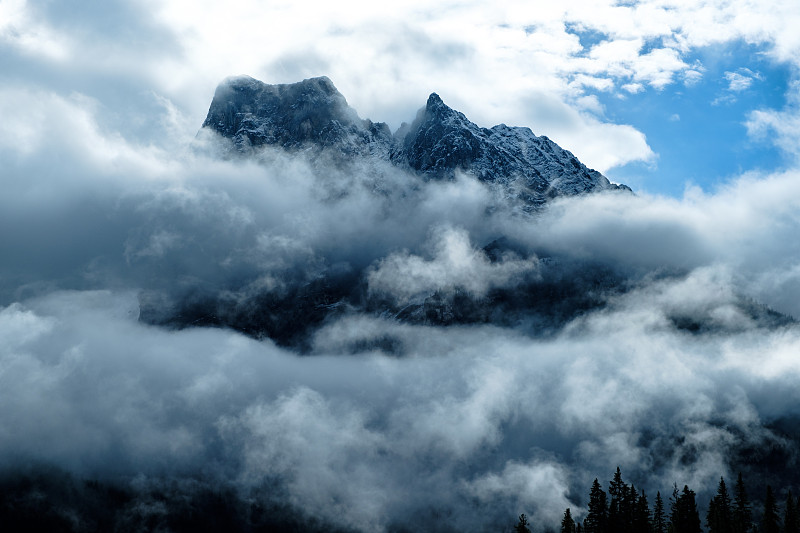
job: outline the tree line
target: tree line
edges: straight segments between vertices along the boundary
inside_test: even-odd
[[[702,533],[704,525],[706,533],[800,533],[800,497],[796,499],[789,490],[784,501],[782,513],[772,487],[767,485],[760,519],[756,520],[742,475],[739,474],[731,495],[723,477],[719,482],[716,493],[710,501],[703,522],[696,501],[696,493],[686,485],[680,491],[676,483],[667,501],[657,491],[652,507],[644,490],[640,491],[632,484],[623,482],[621,471],[618,467],[608,486],[607,491],[603,490],[598,480],[594,480],[590,489],[587,512],[582,522],[573,518],[570,507],[565,510],[561,523],[560,533]],[[528,517],[522,514],[514,530],[518,533],[530,533]]]

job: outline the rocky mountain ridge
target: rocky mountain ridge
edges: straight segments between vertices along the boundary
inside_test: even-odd
[[[514,218],[521,212],[533,215],[552,198],[577,196],[605,191],[631,191],[627,186],[614,184],[548,138],[535,135],[529,128],[500,125],[483,129],[446,104],[437,94],[431,94],[412,122],[392,133],[388,125],[360,118],[327,77],[312,78],[297,83],[269,85],[249,77],[228,78],[218,86],[201,132],[222,141],[225,156],[261,159],[261,149],[269,146],[311,158],[320,179],[313,186],[330,186],[337,194],[319,196],[332,205],[348,196],[351,173],[369,181],[364,203],[354,205],[355,211],[374,201],[378,226],[375,233],[361,232],[339,242],[353,250],[348,254],[318,241],[310,256],[300,255],[271,273],[280,283],[263,283],[261,267],[230,276],[223,286],[205,283],[198,278],[168,295],[143,292],[140,296],[140,321],[179,328],[202,326],[230,327],[256,338],[267,338],[303,353],[314,353],[315,336],[329,323],[350,316],[364,315],[404,323],[444,326],[483,324],[516,328],[538,338],[554,335],[581,315],[605,307],[641,283],[643,272],[567,250],[541,249],[501,234],[467,243],[465,248],[448,248],[443,252],[427,243],[433,227],[419,227],[420,238],[396,242],[386,237],[423,211],[415,211],[425,187],[456,178],[457,171],[469,174],[489,187],[502,200],[474,212],[473,228],[481,228],[495,216]],[[668,313],[667,321],[677,330],[693,335],[724,329],[709,311],[695,310],[688,313]],[[740,297],[732,306],[762,327],[780,327],[791,319]],[[404,352],[403,344],[391,337],[363,338],[357,334],[345,351],[360,352],[375,349],[400,355]],[[481,290],[471,290],[470,277],[451,275],[445,270],[466,261],[477,278],[493,272],[508,272]],[[420,268],[444,273],[412,287],[396,287],[396,278],[420,281],[412,275]],[[381,188],[381,171],[399,169],[389,187]],[[686,271],[661,271],[647,279],[680,278]],[[392,210],[385,205],[399,206],[394,223],[382,226]],[[536,216],[516,219],[521,224],[535,224]],[[278,234],[278,242],[292,242]],[[448,219],[433,217],[440,225]]]
[[[227,78],[217,88],[203,126],[232,141],[234,151],[245,154],[265,145],[279,146],[289,150],[312,148],[332,150],[344,157],[378,157],[429,179],[451,179],[458,169],[481,180],[505,188],[530,208],[542,205],[548,198],[608,190],[631,190],[626,186],[613,184],[599,172],[588,168],[571,153],[544,136],[536,136],[528,127],[510,127],[502,124],[489,128],[480,128],[463,114],[447,106],[434,92],[411,124],[404,124],[393,135],[388,125],[360,118],[327,77],[310,78],[297,83],[270,85],[245,76]]]

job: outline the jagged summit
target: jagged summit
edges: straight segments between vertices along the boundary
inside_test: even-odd
[[[403,140],[404,154],[408,165],[415,170],[439,176],[451,174],[456,168],[467,170],[481,154],[481,147],[473,131],[479,128],[468,120],[465,115],[447,106],[436,93],[432,93],[428,99],[426,107],[419,111]]]
[[[426,103],[425,110],[431,112],[442,111],[446,110],[452,112],[453,110],[446,105],[438,94],[434,92],[430,94]]]
[[[440,96],[435,92],[430,94],[425,106],[418,111],[415,122],[420,122],[421,120],[451,122],[455,121],[463,124],[470,123],[464,114],[446,105]]]
[[[246,153],[262,145],[277,145],[289,149],[307,148],[332,149],[347,157],[360,156],[379,157],[432,179],[449,179],[458,170],[474,175],[480,180],[501,186],[532,208],[555,196],[580,194],[601,190],[629,188],[612,184],[600,173],[585,166],[571,153],[544,136],[536,136],[529,128],[498,125],[491,128],[482,128],[473,123],[462,113],[447,106],[437,93],[432,93],[411,124],[404,124],[393,136],[387,125],[360,118],[327,77],[317,77],[290,84],[266,84],[247,76],[226,78],[217,88],[203,127],[211,129],[232,141],[237,152]]]
[[[253,147],[264,145],[278,145],[288,148],[298,148],[310,143],[325,147],[337,147],[346,152],[360,152],[368,144],[381,141],[387,142],[391,136],[387,125],[360,119],[329,79],[325,76],[307,79],[297,83],[269,85],[247,76],[226,78],[217,88],[206,119],[203,125],[232,140],[239,151],[244,152]]]

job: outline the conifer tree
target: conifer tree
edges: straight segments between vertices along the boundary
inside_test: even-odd
[[[702,533],[701,522],[698,509],[697,509],[695,493],[685,485],[681,497],[683,501],[683,507],[685,511],[686,519],[686,527],[685,531],[688,533]]]
[[[648,500],[643,489],[636,502],[636,509],[634,515],[633,524],[631,529],[632,533],[651,533],[653,526]]]
[[[675,499],[670,521],[670,528],[673,533],[702,533],[699,515],[696,504],[695,493],[685,485],[682,492]]]
[[[664,508],[663,500],[658,491],[657,494],[654,505],[652,521],[652,533],[667,533],[667,523]]]
[[[673,489],[672,494],[670,497],[670,510],[668,523],[667,528],[668,533],[675,533],[675,529],[674,524],[677,520],[678,516],[678,512],[679,498],[680,494],[676,482],[673,482]]]
[[[765,501],[764,502],[764,510],[761,523],[760,533],[780,533],[780,522],[777,504],[772,490],[771,486],[767,485]]]
[[[529,524],[527,516],[524,513],[519,516],[518,522],[514,529],[515,533],[531,533],[531,529],[528,526]]]
[[[784,533],[800,533],[800,517],[798,517],[798,508],[794,500],[790,489],[788,493],[785,505],[784,516]]]
[[[636,523],[636,518],[638,499],[638,494],[635,487],[632,483],[624,492],[624,498],[622,499],[620,508],[624,526],[622,531],[626,533],[633,531]]]
[[[618,467],[608,487],[608,495],[609,499],[607,524],[609,532],[620,533],[625,533],[625,498],[627,494],[627,486],[622,479],[620,468]]]
[[[576,526],[574,520],[571,515],[571,511],[570,508],[567,508],[562,519],[561,526],[561,533],[576,533]]]
[[[719,512],[717,508],[717,501],[716,496],[710,500],[706,516],[706,525],[709,533],[718,533],[719,531],[718,520]]]
[[[741,473],[739,473],[734,491],[734,499],[732,513],[732,517],[733,533],[750,533],[753,526],[752,517],[752,513],[749,501]]]
[[[717,493],[710,502],[706,519],[706,523],[709,533],[732,533],[732,525],[731,501],[723,478],[720,478]]]
[[[588,508],[588,512],[583,524],[584,533],[607,533],[607,521],[608,511],[606,494],[602,489],[596,477],[591,487]]]

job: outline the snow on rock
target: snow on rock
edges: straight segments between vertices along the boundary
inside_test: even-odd
[[[393,136],[387,125],[360,118],[327,77],[310,78],[293,84],[269,84],[244,76],[227,78],[217,88],[203,127],[211,129],[232,141],[236,151],[246,154],[262,145],[277,145],[287,149],[332,149],[344,157],[378,157],[432,179],[452,179],[457,171],[462,171],[494,186],[503,188],[507,194],[521,199],[528,209],[534,209],[550,198],[563,195],[575,195],[604,190],[630,190],[627,186],[613,184],[599,172],[588,168],[571,153],[544,136],[536,136],[529,128],[498,125],[491,128],[482,128],[468,120],[465,115],[447,106],[436,93],[431,94],[425,107],[420,110],[412,124],[404,124]]]

